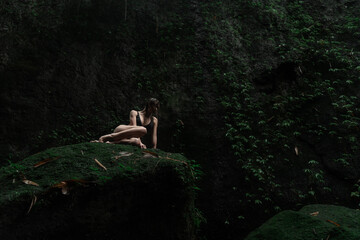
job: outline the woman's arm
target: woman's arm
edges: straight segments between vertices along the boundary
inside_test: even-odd
[[[129,125],[134,126],[136,126],[136,121],[137,111],[133,110],[131,110],[130,115],[130,121]]]
[[[132,126],[137,126],[136,122],[137,111],[133,110],[131,110],[130,115],[130,121],[129,125]],[[138,138],[138,144],[142,149],[146,149],[146,145],[145,145],[141,142],[141,138]]]
[[[157,132],[158,124],[158,120],[155,116],[154,118],[154,125],[152,137],[153,148],[156,149],[157,147]]]

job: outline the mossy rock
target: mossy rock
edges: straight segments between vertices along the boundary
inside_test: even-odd
[[[328,205],[309,205],[304,207],[299,211],[293,211],[289,210],[281,212],[269,220],[267,222],[247,236],[246,240],[305,240],[303,239],[314,240],[328,239],[335,240],[356,240],[360,239],[360,230],[359,226],[360,222],[360,211],[340,206]]]
[[[136,147],[125,145],[116,145],[100,143],[83,143],[55,148],[52,148],[0,169],[1,190],[0,195],[0,239],[7,239],[87,239],[118,239],[121,235],[121,239],[192,239],[194,231],[192,218],[194,210],[193,180],[188,160],[180,154],[172,154],[152,149],[145,155],[145,151]],[[24,179],[34,182],[39,186],[24,183]],[[38,162],[49,161],[35,168]],[[106,169],[102,168],[94,159],[98,160]]]

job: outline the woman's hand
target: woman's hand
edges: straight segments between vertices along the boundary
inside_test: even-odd
[[[146,149],[147,148],[145,144],[142,143],[140,138],[138,138],[136,139],[137,143],[136,145],[137,145],[142,149]]]

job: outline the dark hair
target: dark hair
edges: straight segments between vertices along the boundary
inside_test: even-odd
[[[145,107],[145,114],[148,116],[150,116],[151,113],[150,110],[152,107],[156,107],[157,108],[155,114],[157,114],[157,112],[160,106],[160,101],[155,98],[151,98],[147,100]]]

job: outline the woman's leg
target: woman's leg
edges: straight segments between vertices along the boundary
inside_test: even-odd
[[[114,131],[114,133],[105,135],[100,137],[99,140],[99,142],[104,142],[108,141],[113,142],[117,142],[124,139],[137,138],[139,138],[145,135],[147,132],[146,128],[145,128],[141,126],[137,126],[119,125]]]
[[[109,142],[106,143],[115,144],[120,144],[122,143],[134,145],[140,147],[141,147],[141,142],[139,138],[131,138],[127,139],[123,139],[115,141]]]
[[[115,133],[130,129],[137,128],[140,126],[128,125],[121,125],[117,126],[114,130],[113,133]]]

